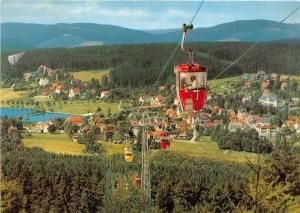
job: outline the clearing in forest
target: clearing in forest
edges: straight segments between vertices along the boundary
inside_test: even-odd
[[[37,134],[32,134],[32,136],[25,136],[23,140],[22,140],[25,147],[30,147],[28,148],[36,147],[41,148],[45,151],[54,153],[59,154],[83,155],[88,155],[88,154],[84,152],[85,145],[74,142],[69,138],[67,134],[41,134],[35,133]]]
[[[106,75],[108,76],[109,72],[109,70],[92,70],[90,71],[85,71],[71,72],[71,73],[74,77],[76,79],[82,80],[84,82],[90,81],[93,78],[99,80],[101,80],[102,77]]]
[[[13,91],[12,89],[8,88],[0,88],[0,90],[1,102],[2,100],[4,101],[8,100],[19,99],[23,98],[27,95],[27,91]]]

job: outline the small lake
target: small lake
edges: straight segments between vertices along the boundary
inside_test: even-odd
[[[46,121],[53,118],[67,118],[73,115],[70,114],[58,113],[45,112],[41,112],[37,110],[31,109],[18,108],[14,108],[2,107],[4,108],[0,108],[0,115],[1,117],[6,116],[10,118],[14,118],[21,117],[24,122],[37,122]]]

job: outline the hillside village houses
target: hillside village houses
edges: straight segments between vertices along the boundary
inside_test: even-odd
[[[267,106],[275,107],[276,108],[282,106],[279,103],[277,98],[276,95],[269,93],[265,94],[263,94],[259,97],[258,102],[259,103],[262,105]]]
[[[247,89],[251,88],[252,84],[250,81],[248,81],[244,83],[244,88]]]
[[[260,137],[265,137],[270,139],[276,137],[280,131],[280,127],[271,123],[271,117],[265,116],[261,117],[248,110],[248,113],[245,109],[244,106],[234,110],[230,106],[222,107],[217,104],[221,98],[226,99],[226,94],[221,95],[210,93],[207,98],[207,104],[205,109],[194,119],[191,113],[179,113],[180,105],[180,101],[176,96],[171,107],[166,107],[170,97],[161,95],[151,96],[138,96],[138,103],[145,106],[140,108],[143,110],[149,110],[158,108],[163,109],[163,113],[165,120],[158,120],[153,123],[158,127],[168,127],[172,126],[174,132],[178,133],[180,138],[184,139],[188,130],[192,128],[197,124],[205,130],[209,130],[218,126],[226,128],[231,132],[235,132],[246,129],[255,129]],[[261,71],[256,74],[249,74],[242,77],[247,81],[242,88],[246,88],[247,93],[243,93],[243,89],[240,93],[241,100],[237,101],[244,103],[248,102],[252,103],[256,99],[252,94],[259,94],[258,103],[263,106],[269,107],[273,107],[279,110],[285,104],[277,99],[279,98],[273,92],[273,86],[268,79],[273,79],[281,80],[280,85],[281,89],[287,89],[289,76],[280,76],[275,73],[269,75]],[[45,77],[39,77],[39,81],[35,82],[42,86],[50,85],[51,86],[42,88],[40,92],[44,95],[50,96],[54,93],[61,93],[62,90],[68,91],[68,98],[74,98],[85,95],[80,90],[89,90],[89,84],[81,84],[73,79],[71,79],[71,85],[62,80],[61,82]],[[98,126],[102,132],[113,133],[117,130],[117,123],[108,125],[104,118],[97,117],[91,117],[89,122],[82,116],[72,116],[66,119],[65,124],[69,124],[78,126],[83,129],[90,124]],[[299,134],[300,132],[300,119],[291,117],[286,121],[284,121],[282,127],[286,127]],[[31,128],[31,132],[47,133],[51,122],[38,122]],[[103,99],[109,96],[110,90],[100,90],[100,98]],[[290,103],[297,108],[299,101],[299,97],[292,97]],[[43,66],[39,69],[44,73],[51,71]],[[25,79],[31,79],[32,74],[28,74]],[[254,88],[253,81],[257,81]],[[257,93],[250,93],[251,89]],[[177,105],[177,110],[173,107]]]
[[[80,96],[80,88],[78,87],[74,87],[76,88],[72,88],[70,89],[68,97],[71,98],[75,98]]]
[[[24,79],[26,82],[32,80],[32,76],[33,77],[31,73],[24,73],[23,78],[24,76]]]
[[[74,125],[81,126],[86,123],[86,122],[82,116],[72,116],[68,118],[67,118],[65,122],[67,123],[65,124],[70,124]]]
[[[251,102],[252,97],[250,96],[244,96],[242,99],[243,104],[244,103],[248,101],[249,102]]]
[[[101,99],[105,98],[109,96],[109,90],[105,90],[101,91],[100,95],[100,99]]]
[[[49,80],[46,78],[42,78],[44,77],[40,78],[39,83],[39,85],[44,86],[48,85],[49,84]]]
[[[282,91],[283,90],[288,88],[288,83],[287,82],[283,82],[280,87]]]
[[[290,76],[288,75],[280,75],[280,82],[289,80],[290,78]]]
[[[274,138],[278,135],[279,131],[279,127],[275,125],[269,125],[257,124],[255,127],[256,131],[257,131],[259,136],[262,137],[270,138]]]
[[[157,95],[159,96],[155,96],[151,97],[150,102],[151,105],[157,105],[166,104],[166,103],[168,99],[168,97],[165,97],[161,95]]]
[[[229,122],[228,126],[228,130],[231,132],[236,132],[238,130],[243,130],[247,127],[244,121],[237,119],[233,119]]]
[[[280,76],[276,73],[272,73],[270,77],[272,81],[273,80],[274,81],[278,79],[279,77]]]
[[[173,103],[174,105],[179,106],[180,104],[180,99],[179,101],[178,97],[175,97]]]
[[[261,89],[263,90],[269,88],[270,84],[269,82],[265,81],[264,80],[261,84]]]
[[[140,96],[139,99],[139,103],[141,104],[145,104],[143,103],[149,102],[150,104],[150,97],[148,96]]]
[[[300,134],[300,116],[291,116],[288,120],[284,121],[283,125],[282,126],[282,127],[286,127],[290,129],[295,131],[298,134]]]
[[[60,93],[65,87],[66,86],[62,83],[56,82],[52,84],[52,89],[53,89],[55,93]]]
[[[38,122],[32,126],[29,130],[29,132],[34,133],[48,133],[49,131],[49,125],[53,124],[52,123],[51,121],[46,121],[42,122]]]

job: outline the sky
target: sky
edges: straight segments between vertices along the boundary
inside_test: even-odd
[[[142,30],[149,29],[167,29],[178,28],[184,23],[189,23],[192,17],[198,8],[200,1],[103,1],[91,0],[87,1],[69,0],[1,0],[1,22],[16,22],[45,24],[68,23],[92,23],[116,25],[123,27]],[[300,1],[219,1],[205,0],[194,22],[194,27],[208,27],[237,20],[243,20],[264,19],[278,21],[283,20],[291,11],[300,6]],[[300,8],[296,13],[287,20],[286,23],[300,23]]]

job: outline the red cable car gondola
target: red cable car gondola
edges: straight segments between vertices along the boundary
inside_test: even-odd
[[[174,71],[176,75],[176,86],[178,98],[180,101],[182,111],[190,111],[197,112],[201,110],[204,106],[207,95],[207,90],[206,86],[207,80],[207,68],[198,64],[193,64],[193,53],[191,49],[186,50],[184,46],[185,39],[187,31],[189,31],[193,28],[193,24],[189,25],[184,24],[182,29],[183,35],[181,44],[181,48],[183,52],[188,53],[189,57],[188,58],[188,63],[179,65],[175,67]]]
[[[159,133],[160,145],[163,150],[165,150],[170,147],[170,140],[169,133],[167,132],[161,132]]]
[[[135,179],[134,184],[136,188],[141,188],[141,177],[137,175],[136,177],[135,175]]]

